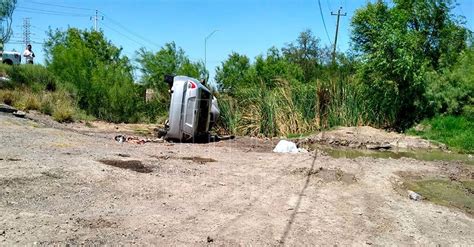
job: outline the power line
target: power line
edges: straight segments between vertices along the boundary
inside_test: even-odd
[[[22,44],[22,45],[24,44],[23,40],[10,40],[10,41],[6,43],[11,44]],[[30,41],[30,44],[45,44],[42,42],[34,41]]]
[[[145,47],[146,45],[142,44],[144,43],[139,42],[132,38],[127,35],[126,35],[119,31],[109,26],[104,23],[102,25],[107,28],[117,33],[122,36],[139,45]]]
[[[78,14],[64,13],[59,12],[45,11],[43,10],[39,11],[25,10],[18,8],[20,9],[14,10],[16,11],[28,13],[38,14],[51,15],[61,16],[76,17],[90,17],[87,15]]]
[[[320,0],[318,0],[318,3],[319,7],[322,20],[326,35],[327,35],[328,40],[331,45],[332,43],[332,42],[329,35],[326,25],[322,9]]]
[[[38,31],[40,31],[46,34],[47,32],[48,34],[48,31],[42,28],[40,28],[34,25],[30,26]]]
[[[41,5],[52,6],[62,8],[75,9],[80,10],[95,11],[92,9],[80,7],[70,6],[54,4],[42,2],[34,1],[29,1],[28,4],[34,4]]]
[[[105,14],[106,13],[101,12],[105,17],[105,19],[111,22],[115,25],[119,27],[130,34],[131,34],[144,41],[150,44],[159,48],[161,46],[154,42],[142,36],[141,35],[130,30],[123,25],[117,21],[111,18]]]
[[[80,13],[67,12],[59,11],[44,9],[32,8],[28,7],[18,6],[17,8],[19,9],[32,11],[36,11],[52,13],[58,14],[77,15],[86,16],[88,15],[78,14]]]

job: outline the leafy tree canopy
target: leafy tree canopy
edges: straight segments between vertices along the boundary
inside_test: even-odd
[[[164,45],[158,52],[154,53],[143,48],[138,51],[138,58],[137,60],[140,65],[140,70],[143,76],[142,81],[146,86],[155,88],[159,90],[166,90],[166,85],[164,82],[164,75],[183,75],[195,78],[204,78],[207,74],[207,73],[202,62],[191,62],[182,48],[177,47],[175,43],[171,42]]]
[[[16,6],[17,0],[0,0],[0,50],[3,50],[3,44],[8,42],[12,34],[12,18],[13,12]]]

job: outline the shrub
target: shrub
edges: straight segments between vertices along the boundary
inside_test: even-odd
[[[463,116],[467,118],[468,120],[473,121],[474,121],[474,105],[467,105],[463,107]]]
[[[40,112],[41,112],[48,115],[52,115],[54,107],[53,97],[51,93],[46,93],[42,95],[41,99],[40,108]]]
[[[0,64],[0,76],[4,76],[3,77],[7,76],[7,72],[10,66],[5,64]]]
[[[19,94],[14,91],[10,90],[0,90],[0,101],[1,101],[6,104],[12,106],[17,100],[18,102]]]
[[[25,105],[24,110],[39,110],[41,105],[40,104],[40,99],[39,95],[36,94],[31,92],[28,92],[24,97],[25,101]]]
[[[474,122],[462,116],[438,116],[431,119],[422,121],[422,124],[430,127],[423,130],[419,131],[413,128],[408,131],[409,133],[419,135],[425,138],[439,141],[447,145],[455,150],[470,153],[474,153]]]
[[[429,102],[429,106],[432,114],[443,113],[458,115],[462,113],[466,105],[472,105],[474,102],[474,47],[461,54],[459,62],[449,69],[446,69],[440,72],[431,72],[426,74],[427,82],[427,87],[426,96]]]
[[[65,104],[58,104],[60,105],[55,105],[52,116],[54,120],[62,123],[65,122],[73,122],[74,120],[73,115],[74,117],[74,109],[71,105]]]
[[[11,80],[14,86],[19,86],[23,85],[25,86],[29,86],[33,88],[35,92],[43,90],[47,90],[52,91],[56,90],[56,78],[52,73],[47,70],[47,68],[41,65],[32,65],[28,64],[26,65],[16,66],[12,66],[6,71]]]

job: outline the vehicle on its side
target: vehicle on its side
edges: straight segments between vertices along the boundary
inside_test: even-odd
[[[169,119],[164,129],[161,129],[159,135],[164,137],[166,140],[182,142],[207,142],[211,141],[210,129],[213,127],[219,115],[219,110],[216,99],[215,99],[209,89],[199,81],[193,78],[185,76],[166,76],[164,81],[170,85],[171,101],[169,111]]]
[[[21,55],[19,52],[13,51],[0,51],[0,62],[4,64],[12,65],[16,65],[21,64]]]

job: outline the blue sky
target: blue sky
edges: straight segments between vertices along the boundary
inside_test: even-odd
[[[265,53],[271,46],[281,47],[286,43],[293,41],[302,30],[309,28],[320,39],[322,45],[330,45],[334,38],[336,17],[329,14],[342,6],[347,16],[341,17],[338,49],[344,51],[349,48],[350,20],[356,9],[365,5],[368,0],[320,0],[322,10],[329,36],[326,34],[319,9],[318,0],[79,0],[18,0],[18,6],[14,16],[14,36],[5,48],[20,50],[25,49],[21,43],[23,18],[31,18],[33,49],[37,55],[37,62],[43,63],[44,59],[41,44],[46,37],[45,32],[49,27],[66,30],[68,26],[80,28],[92,28],[93,24],[90,18],[97,9],[104,20],[99,20],[99,27],[115,45],[123,47],[125,55],[134,58],[136,50],[143,46],[150,50],[156,51],[167,42],[175,41],[178,46],[182,47],[193,61],[204,60],[204,38],[214,30],[220,30],[208,39],[207,65],[212,77],[215,68],[233,51],[252,57]],[[474,0],[458,0],[459,5],[454,12],[465,16],[471,31],[474,24]]]

